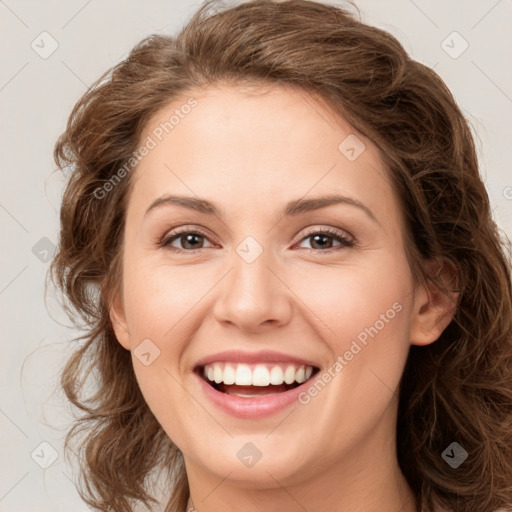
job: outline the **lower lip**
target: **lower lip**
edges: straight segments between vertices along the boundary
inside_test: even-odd
[[[298,402],[298,396],[303,390],[303,386],[309,382],[309,380],[297,387],[287,391],[265,395],[257,396],[253,398],[231,395],[218,391],[204,380],[199,375],[195,374],[205,395],[218,407],[225,412],[236,417],[246,419],[257,419],[275,414]]]

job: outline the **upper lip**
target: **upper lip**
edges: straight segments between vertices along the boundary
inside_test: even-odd
[[[201,367],[214,362],[228,362],[252,364],[261,363],[294,363],[298,365],[304,365],[318,368],[318,365],[310,360],[276,351],[266,351],[250,352],[238,350],[227,350],[206,356],[198,361],[195,366],[197,367]]]

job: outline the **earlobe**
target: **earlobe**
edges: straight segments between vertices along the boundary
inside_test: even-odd
[[[410,344],[421,346],[431,344],[437,340],[453,318],[456,310],[459,293],[456,289],[457,275],[455,267],[449,262],[431,262],[427,262],[427,280],[417,287],[415,294],[413,318],[411,323]],[[441,289],[435,284],[436,279],[446,292]]]
[[[118,293],[111,302],[109,309],[109,314],[114,332],[118,341],[125,349],[130,350],[130,338],[122,301]]]

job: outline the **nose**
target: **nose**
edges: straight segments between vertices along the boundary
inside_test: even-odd
[[[214,316],[220,324],[235,326],[247,332],[258,332],[262,330],[284,326],[290,321],[292,313],[292,294],[278,270],[269,267],[270,261],[265,250],[254,262],[248,263],[235,254],[233,260],[233,268],[222,281],[218,296],[213,309]]]

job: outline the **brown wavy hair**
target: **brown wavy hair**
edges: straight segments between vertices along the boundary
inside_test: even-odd
[[[157,470],[163,470],[170,493],[165,511],[182,512],[190,495],[182,455],[150,411],[137,384],[129,352],[117,342],[109,318],[109,304],[119,287],[125,211],[132,181],[130,172],[100,200],[95,193],[134,155],[147,120],[169,102],[203,86],[218,83],[282,84],[321,98],[332,109],[378,145],[399,198],[406,223],[406,251],[416,280],[431,280],[447,293],[441,282],[427,273],[424,261],[442,258],[456,267],[459,297],[454,318],[434,344],[411,348],[400,386],[397,438],[398,462],[416,497],[419,511],[433,512],[439,504],[457,512],[489,511],[512,505],[512,300],[509,243],[493,221],[488,197],[479,173],[477,156],[470,128],[446,85],[434,71],[410,58],[399,42],[386,32],[362,23],[348,10],[305,0],[278,1],[258,0],[218,10],[211,0],[203,4],[177,36],[151,35],[135,46],[127,58],[105,73],[77,102],[53,153],[58,166],[71,172],[63,198],[59,249],[51,268],[51,277],[63,293],[67,312],[86,327],[79,346],[62,371],[61,384],[69,400],[82,411],[66,437],[66,451],[76,436],[82,435],[77,455],[80,459],[81,496],[91,507],[102,511],[127,512],[139,500],[149,507],[155,500],[151,491]],[[468,452],[468,460],[454,470],[440,455],[455,440]]]

